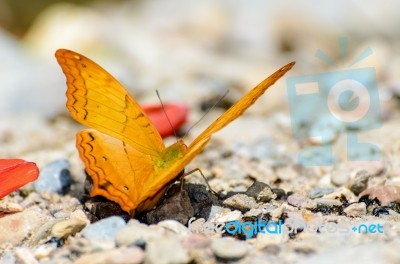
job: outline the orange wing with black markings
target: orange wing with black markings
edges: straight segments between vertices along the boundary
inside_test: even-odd
[[[274,83],[293,67],[294,62],[285,66],[270,76],[250,91],[237,102],[195,139],[188,149],[181,139],[166,149],[160,136],[143,111],[122,85],[107,72],[95,63],[82,55],[68,50],[57,50],[56,57],[67,79],[67,107],[74,119],[82,124],[92,128],[79,132],[77,136],[77,146],[79,153],[94,184],[91,195],[100,195],[118,203],[122,209],[133,214],[139,212],[150,210],[159,203],[170,183],[178,178],[186,165],[202,151],[213,134],[224,127],[238,117],[249,107]]]
[[[57,50],[56,57],[67,79],[67,107],[73,118],[82,124],[123,141],[135,148],[155,155],[162,153],[165,148],[162,138],[139,105],[129,94],[125,88],[112,76],[97,64],[83,56],[74,52],[66,50]]]

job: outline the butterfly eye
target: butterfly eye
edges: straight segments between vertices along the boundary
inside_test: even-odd
[[[128,186],[125,185],[124,188],[127,192],[129,190]]]
[[[106,156],[102,156],[102,159],[103,161],[107,161],[107,157]]]

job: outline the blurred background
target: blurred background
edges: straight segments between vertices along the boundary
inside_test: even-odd
[[[28,1],[0,0],[0,133],[7,126],[9,130],[33,123],[38,127],[60,115],[67,115],[65,104],[65,78],[54,57],[55,51],[60,48],[67,48],[83,54],[100,64],[125,85],[140,102],[158,102],[155,91],[159,89],[163,101],[176,101],[188,104],[195,112],[206,102],[230,89],[228,99],[234,100],[267,76],[288,62],[295,60],[297,64],[290,75],[313,74],[322,71],[344,69],[366,48],[372,48],[373,54],[358,64],[358,67],[368,66],[377,69],[380,97],[384,109],[399,92],[400,63],[399,34],[400,17],[398,11],[400,4],[394,0],[380,2],[369,0],[342,0],[322,4],[318,1],[270,1],[252,0],[196,1],[192,0],[114,1],[97,0],[87,1],[64,1],[46,0]],[[251,111],[266,114],[277,112],[289,113],[285,81],[281,80]],[[340,61],[339,37],[346,37],[348,41],[346,57],[344,63],[335,68],[315,56],[316,50],[321,50],[335,62]],[[191,119],[197,120],[199,115],[194,114]]]

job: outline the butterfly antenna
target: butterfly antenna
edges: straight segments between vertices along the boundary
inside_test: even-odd
[[[164,113],[172,130],[174,134],[175,138],[177,138],[177,135],[175,129],[172,124],[166,112],[164,105],[162,101],[158,90],[156,90],[156,93],[162,107]]]
[[[189,128],[189,129],[185,134],[183,137],[183,138],[187,136],[192,129],[198,124],[199,124],[204,117],[213,109],[220,103],[223,99],[228,94],[229,90],[226,90],[224,94],[219,98],[217,102],[208,109],[207,110],[199,120]]]

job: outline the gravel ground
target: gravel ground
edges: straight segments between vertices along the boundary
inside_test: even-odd
[[[17,39],[0,30],[0,86],[0,158],[17,157],[36,162],[40,169],[39,179],[0,200],[0,263],[296,263],[400,263],[400,152],[399,116],[400,72],[396,18],[390,8],[371,3],[361,12],[341,12],[349,6],[342,0],[329,14],[311,10],[312,5],[287,7],[284,3],[270,6],[259,1],[246,5],[238,1],[216,4],[211,1],[181,3],[173,0],[143,4],[125,2],[118,4],[99,3],[86,7],[61,4],[53,6],[42,13],[23,38]],[[248,90],[272,72],[292,60],[298,61],[295,68],[266,93],[248,112],[213,137],[207,147],[186,169],[200,168],[218,197],[209,191],[204,179],[197,172],[187,177],[182,191],[178,182],[169,188],[164,200],[156,209],[132,219],[115,204],[97,197],[91,198],[85,190],[88,184],[82,163],[75,148],[75,133],[82,128],[69,115],[65,108],[65,81],[53,55],[56,48],[69,48],[80,52],[98,62],[121,80],[140,103],[158,102],[154,90],[158,88],[164,101],[183,102],[190,107],[189,121],[180,133],[184,134],[228,88],[230,93],[183,139],[188,143]],[[286,91],[288,78],[347,69],[328,65],[313,55],[319,49],[340,63],[340,51],[338,40],[342,36],[348,36],[346,65],[370,46],[373,54],[358,64],[356,68],[374,67],[380,104],[371,120],[373,129],[366,129],[363,125],[334,122],[315,104],[304,101],[297,113],[289,112],[293,104]],[[347,158],[365,154],[369,157],[376,154],[374,145],[365,145],[361,152],[352,153],[349,136],[353,132],[359,140],[379,146],[379,160],[352,161]],[[334,158],[326,165],[308,166],[311,162],[329,160],[325,146]],[[317,147],[317,151],[298,159],[299,155],[311,147]],[[315,131],[328,131],[326,138],[315,139]],[[371,101],[359,100],[358,109],[370,104],[375,96],[370,96]],[[293,129],[299,120],[304,130]],[[166,138],[166,145],[176,142],[174,138]],[[365,24],[374,23],[367,35]],[[223,229],[229,222],[231,226],[230,232]],[[254,228],[265,224],[265,229]],[[376,8],[373,14],[366,11]],[[297,13],[301,19],[293,19]],[[327,100],[322,94],[320,101]],[[240,229],[246,223],[247,229]]]

